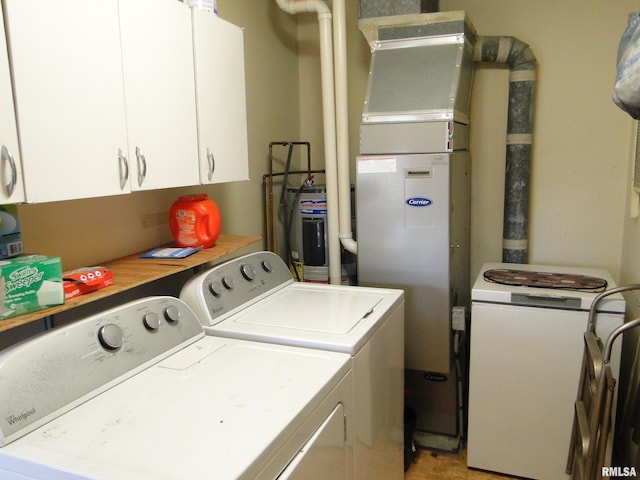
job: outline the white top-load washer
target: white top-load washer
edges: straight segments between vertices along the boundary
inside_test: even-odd
[[[349,440],[351,433],[351,385],[350,356],[342,354],[205,336],[198,320],[186,304],[173,297],[147,297],[59,328],[0,352],[0,477],[4,480],[47,479],[179,480],[194,479],[351,479]]]
[[[355,422],[354,451],[354,478],[361,480],[384,479],[404,479],[403,431],[404,419],[404,292],[400,290],[294,282],[290,271],[280,257],[270,252],[257,252],[230,261],[197,275],[185,283],[179,297],[192,307],[202,322],[206,333],[211,335],[277,344],[303,347],[319,351],[343,352],[351,355],[354,380],[354,412]]]
[[[571,440],[575,401],[577,397],[584,349],[584,334],[587,330],[589,311],[596,296],[602,291],[617,287],[607,270],[556,266],[487,263],[482,268],[472,289],[467,460],[468,466],[529,478],[549,480],[567,480],[565,471]],[[610,333],[624,322],[625,300],[619,293],[602,298],[596,307],[595,331],[604,342]],[[621,345],[619,340],[614,346],[611,359],[612,372],[618,377]],[[610,459],[613,434],[611,434],[608,455]]]

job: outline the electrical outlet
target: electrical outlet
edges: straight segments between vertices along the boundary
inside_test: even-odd
[[[149,228],[158,226],[168,224],[169,212],[160,212],[158,213],[154,213],[142,214],[142,228]]]
[[[466,324],[466,308],[463,306],[454,306],[452,310],[452,329],[458,331],[465,331],[466,327],[465,322]]]

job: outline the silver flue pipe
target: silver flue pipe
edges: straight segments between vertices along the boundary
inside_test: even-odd
[[[503,248],[502,261],[508,263],[528,263],[528,231],[529,209],[530,170],[533,121],[534,108],[533,103],[536,78],[536,60],[528,45],[513,37],[501,36],[479,36],[475,45],[474,54],[474,61],[490,62],[507,64],[510,68],[509,83],[509,105],[508,109],[505,182],[503,232]]]

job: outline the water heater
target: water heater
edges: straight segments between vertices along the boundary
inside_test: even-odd
[[[327,206],[326,189],[322,186],[310,186],[312,187],[288,188],[286,192],[289,248],[291,257],[290,264],[296,280],[320,283],[328,283],[327,217]]]
[[[288,239],[289,261],[294,277],[298,281],[317,283],[329,283],[327,229],[327,200],[326,189],[324,185],[312,186],[305,185],[299,188],[288,187],[286,191],[286,234]],[[342,284],[348,284],[355,283],[355,257],[347,251],[342,251]],[[354,200],[354,188],[352,188],[352,204]]]

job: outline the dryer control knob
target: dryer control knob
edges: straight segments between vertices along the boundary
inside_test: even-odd
[[[254,269],[251,265],[247,264],[243,264],[240,268],[241,273],[245,280],[249,281],[253,281],[255,278],[256,273]]]
[[[272,271],[272,267],[269,261],[267,260],[263,260],[261,263],[262,268],[265,272],[269,273]]]
[[[153,312],[149,312],[144,315],[143,320],[144,327],[152,331],[158,329],[160,325],[160,320],[159,316],[155,313]]]
[[[222,291],[221,286],[219,282],[214,281],[209,284],[209,289],[210,293],[214,295],[215,297],[219,297],[222,293]]]
[[[99,329],[98,334],[98,338],[103,347],[108,350],[116,350],[122,346],[124,338],[124,333],[122,329],[117,325],[113,324],[106,324]]]
[[[235,283],[233,277],[224,276],[221,281],[222,281],[222,285],[228,290],[232,290],[234,287]]]
[[[180,317],[180,311],[177,306],[171,305],[165,309],[164,313],[165,319],[171,323],[177,323]]]

